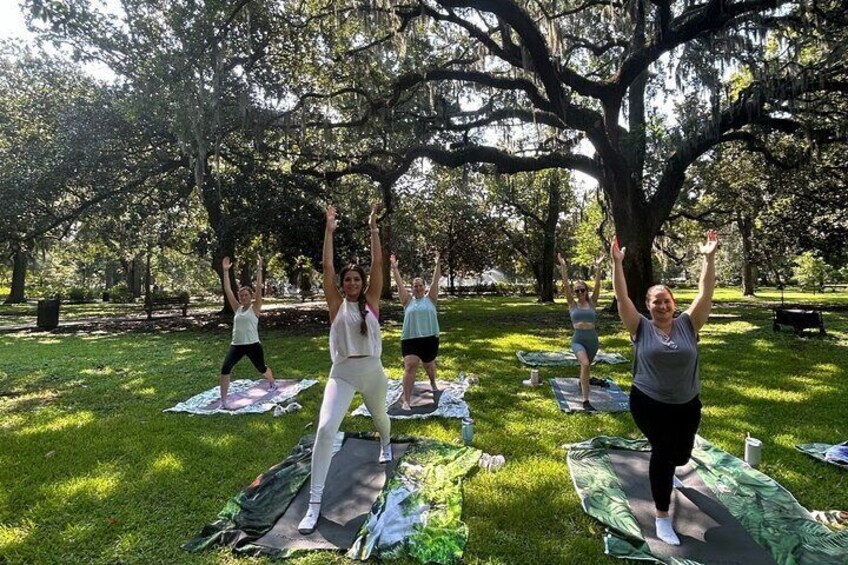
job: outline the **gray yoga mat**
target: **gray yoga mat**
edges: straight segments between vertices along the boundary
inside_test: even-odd
[[[405,411],[402,407],[402,397],[397,399],[392,405],[388,407],[387,411],[390,416],[421,414],[431,414],[437,410],[442,392],[441,390],[435,391],[431,389],[429,384],[425,385],[415,385],[411,398],[410,409]]]
[[[302,535],[296,530],[308,507],[310,482],[307,480],[273,528],[252,544],[278,550],[322,549],[345,550],[350,548],[387,480],[392,476],[398,460],[409,445],[408,443],[392,443],[394,460],[386,465],[378,463],[380,448],[379,441],[353,438],[347,438],[341,448],[333,457],[325,485],[321,517],[314,532],[309,535]]]
[[[594,385],[590,385],[590,403],[599,412],[616,412],[629,411],[629,397],[613,381],[607,381],[610,386],[606,388]],[[579,378],[556,378],[549,380],[554,392],[557,401],[561,410],[566,412],[575,411],[585,411],[582,404],[582,393]]]
[[[673,489],[671,510],[675,529],[681,541],[681,546],[671,546],[660,541],[655,534],[655,508],[651,494],[648,476],[650,453],[626,450],[611,449],[608,455],[652,554],[658,557],[671,557],[691,560],[702,564],[741,565],[766,565],[776,563],[771,554],[755,542],[743,527],[715,497],[690,464],[677,469],[677,477],[685,484],[683,489]]]

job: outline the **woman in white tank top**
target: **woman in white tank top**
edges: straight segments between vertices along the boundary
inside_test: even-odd
[[[230,283],[230,271],[232,264],[229,257],[224,257],[222,264],[225,295],[234,312],[233,332],[231,346],[222,364],[219,380],[222,408],[228,409],[227,398],[231,373],[235,364],[245,356],[249,358],[257,370],[261,373],[268,383],[269,390],[276,388],[272,370],[265,364],[264,353],[258,334],[258,325],[262,302],[262,258],[258,258],[255,287],[244,286],[239,289],[237,299],[233,292]]]
[[[330,335],[330,355],[333,363],[323,397],[311,463],[310,503],[307,512],[298,527],[301,534],[310,534],[315,530],[320,514],[324,485],[331,461],[334,438],[356,392],[361,393],[381,438],[381,450],[378,459],[382,464],[391,460],[390,425],[386,409],[387,380],[381,362],[382,345],[378,315],[383,281],[381,245],[377,225],[377,204],[373,203],[369,220],[371,238],[371,280],[368,286],[365,271],[359,265],[349,265],[340,272],[341,290],[336,287],[333,252],[333,241],[336,224],[336,210],[331,205],[327,210],[323,254],[323,276],[325,296],[328,304],[331,324]]]

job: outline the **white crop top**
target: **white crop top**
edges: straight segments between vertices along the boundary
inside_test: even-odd
[[[362,317],[359,311],[358,304],[344,299],[331,326],[329,343],[332,362],[342,361],[347,358],[355,356],[380,357],[382,352],[382,345],[380,327],[376,316],[370,305],[366,305],[366,314],[367,334],[362,336],[360,328]]]

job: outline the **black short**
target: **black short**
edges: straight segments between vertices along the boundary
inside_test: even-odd
[[[409,355],[413,355],[419,357],[421,361],[427,363],[432,361],[437,357],[439,346],[439,340],[438,336],[430,336],[426,337],[401,340],[401,346],[402,356],[405,357]]]
[[[231,346],[223,362],[221,372],[222,376],[231,374],[233,367],[245,356],[247,356],[259,372],[264,374],[269,369],[265,363],[263,349],[260,342],[243,345],[231,345]]]

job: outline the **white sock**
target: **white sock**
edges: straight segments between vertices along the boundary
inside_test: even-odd
[[[298,532],[305,535],[311,534],[315,529],[320,515],[321,503],[319,502],[314,503],[310,502],[308,506],[308,509],[304,517],[298,525]]]
[[[658,538],[667,544],[676,546],[680,545],[680,541],[673,528],[671,517],[667,517],[663,518],[656,518],[655,522],[656,524],[656,533]]]
[[[392,448],[391,443],[381,448],[381,453],[379,459],[379,463],[385,463],[390,462],[393,458]]]
[[[678,489],[683,488],[686,486],[677,478],[679,477],[674,476],[673,479],[673,487]]]

